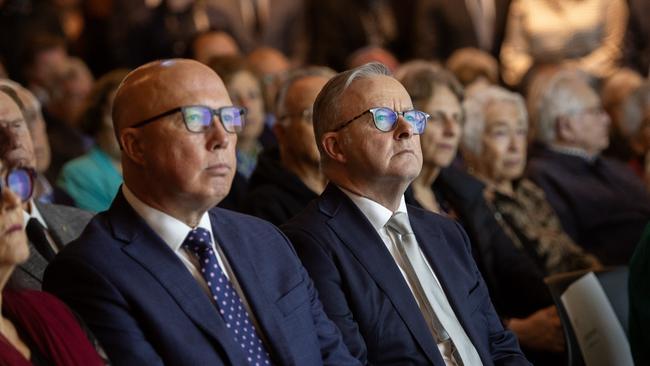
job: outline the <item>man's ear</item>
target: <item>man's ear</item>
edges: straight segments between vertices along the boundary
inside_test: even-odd
[[[576,136],[576,132],[573,125],[571,118],[567,116],[559,116],[557,119],[555,129],[556,127],[556,140],[563,142],[571,142],[575,141]]]
[[[341,142],[342,137],[336,132],[327,132],[322,136],[321,141],[321,145],[325,154],[332,160],[341,163],[345,163],[347,160],[345,155],[341,147]]]
[[[142,139],[140,138],[141,130],[136,129],[128,127],[124,127],[120,132],[119,141],[122,150],[122,154],[128,157],[132,161],[139,165],[144,165],[144,155],[143,153],[144,149],[142,145]]]

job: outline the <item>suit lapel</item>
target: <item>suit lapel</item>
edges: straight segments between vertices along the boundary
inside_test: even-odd
[[[450,247],[452,244],[445,239],[438,228],[427,221],[425,215],[412,209],[409,209],[409,219],[419,245],[441,285],[446,296],[458,320],[473,344],[480,344],[478,337],[473,331],[473,327],[468,327],[466,316],[467,314],[460,309],[465,309],[463,302],[467,297],[467,288],[455,283],[453,273],[458,273],[461,269],[461,264],[448,255],[440,255],[440,253],[450,253],[454,252]],[[464,243],[455,243],[452,245],[464,245]]]
[[[215,307],[190,273],[173,251],[165,244],[131,208],[120,191],[109,211],[109,220],[112,226],[113,233],[117,239],[124,242],[123,251],[148,271],[167,291],[183,311],[194,323],[198,327],[215,340],[215,348],[221,348],[228,356],[232,364],[241,364],[246,363],[241,353],[232,350],[239,350],[239,345],[235,343],[233,337],[226,327]]]
[[[243,243],[233,228],[226,225],[216,213],[210,212],[213,234],[218,244],[223,251],[246,298],[255,318],[261,326],[265,343],[271,346],[269,350],[273,358],[279,360],[281,364],[291,364],[295,363],[291,357],[291,353],[281,325],[282,319],[277,318],[278,314],[274,301],[263,287],[264,281],[258,275],[252,262],[247,254],[247,245],[263,245],[263,243]]]
[[[66,240],[70,235],[70,226],[63,220],[58,220],[58,216],[54,211],[53,213],[54,206],[50,205],[44,205],[36,201],[33,201],[44,220],[47,226],[47,231],[51,238],[59,249],[63,248],[63,247],[68,240]]]
[[[415,300],[395,261],[374,228],[362,213],[346,195],[333,185],[330,184],[323,194],[320,204],[321,211],[332,217],[327,223],[391,301],[397,312],[409,329],[425,354],[433,364],[444,364],[437,347]]]

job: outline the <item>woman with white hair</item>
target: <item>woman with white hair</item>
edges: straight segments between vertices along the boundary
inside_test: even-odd
[[[470,171],[485,184],[484,195],[500,225],[509,236],[513,244],[509,256],[511,262],[496,262],[496,266],[508,266],[512,263],[527,263],[528,276],[515,278],[499,278],[500,281],[516,281],[520,286],[520,290],[509,294],[512,302],[526,302],[526,314],[520,314],[521,319],[511,319],[508,325],[517,335],[528,357],[536,364],[554,364],[564,347],[561,328],[557,313],[549,294],[531,294],[532,289],[539,289],[544,277],[551,274],[600,266],[598,261],[576,245],[563,230],[555,213],[546,200],[543,191],[533,183],[522,178],[526,160],[528,120],[524,102],[520,95],[492,86],[480,90],[470,96],[463,104],[466,115],[464,132],[461,143],[463,155]]]

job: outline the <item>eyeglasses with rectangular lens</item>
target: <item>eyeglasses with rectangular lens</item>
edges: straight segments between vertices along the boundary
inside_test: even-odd
[[[0,186],[0,193],[2,193],[4,189],[8,189],[18,196],[22,202],[28,201],[32,196],[34,188],[34,180],[35,174],[34,170],[27,168],[14,168],[6,175],[4,180]]]
[[[196,133],[201,133],[206,131],[212,127],[212,121],[214,116],[218,116],[221,123],[225,130],[230,133],[237,133],[242,131],[245,123],[244,117],[247,109],[234,106],[228,106],[215,109],[201,105],[193,105],[175,108],[135,124],[132,128],[139,128],[171,114],[181,112],[184,123],[188,131]]]
[[[405,121],[411,125],[413,129],[413,133],[418,135],[423,133],[430,115],[424,112],[417,110],[410,110],[401,112],[395,111],[387,107],[379,107],[375,108],[371,108],[365,111],[339,126],[332,132],[336,132],[341,130],[362,116],[366,113],[371,113],[375,127],[381,131],[385,132],[389,132],[396,128],[399,116],[403,117]]]

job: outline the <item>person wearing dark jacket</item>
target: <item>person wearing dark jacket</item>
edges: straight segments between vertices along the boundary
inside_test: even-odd
[[[326,181],[320,170],[319,155],[314,136],[312,120],[312,112],[313,104],[319,92],[334,72],[328,68],[318,67],[311,67],[297,70],[288,76],[278,95],[278,121],[273,128],[279,147],[263,153],[249,183],[249,193],[244,203],[243,211],[267,220],[276,225],[283,224],[298,213],[313,199],[318,197],[325,187]]]

